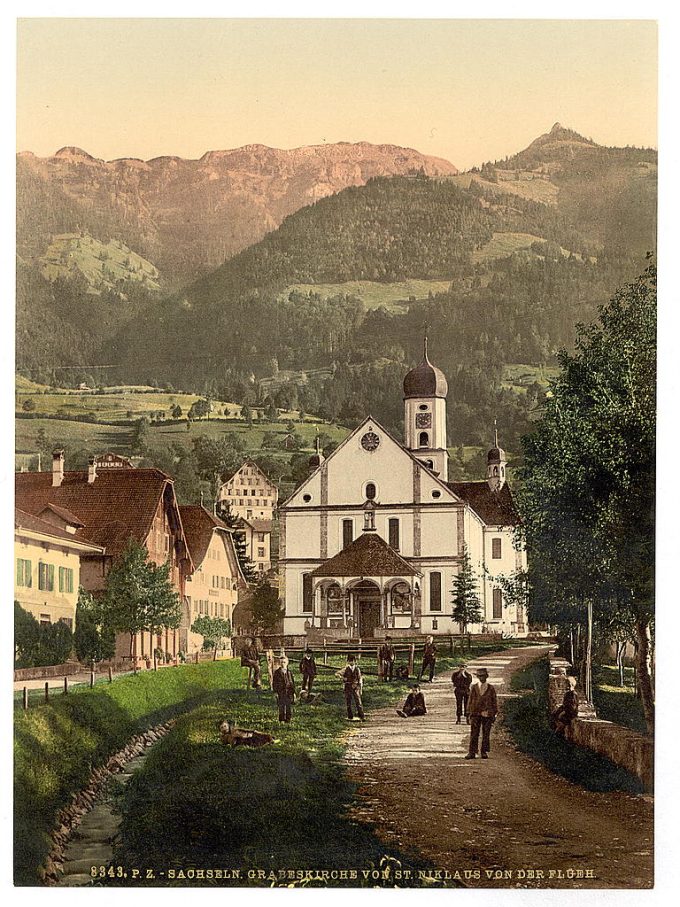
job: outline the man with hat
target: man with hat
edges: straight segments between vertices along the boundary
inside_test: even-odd
[[[396,655],[395,650],[391,642],[391,637],[386,635],[385,641],[379,650],[380,673],[384,681],[392,681]]]
[[[460,725],[463,715],[466,719],[467,723],[470,723],[468,715],[468,700],[473,678],[466,665],[464,664],[458,666],[452,674],[451,678],[456,702],[456,723]]]
[[[476,673],[480,683],[471,685],[468,704],[468,712],[471,727],[469,751],[465,758],[470,759],[476,758],[479,740],[480,730],[482,734],[481,751],[481,759],[487,759],[490,748],[490,731],[497,714],[497,701],[496,690],[488,681],[488,671],[484,668],[479,668]]]
[[[311,649],[306,646],[299,664],[299,669],[302,676],[301,691],[308,697],[311,693],[313,682],[317,672],[317,668],[314,655]]]
[[[361,721],[365,720],[361,695],[363,682],[360,669],[356,662],[356,656],[351,653],[348,657],[348,662],[342,674],[342,678],[344,687],[344,694],[347,711],[347,716],[348,720],[355,720],[353,713],[353,705],[356,710],[358,717]]]
[[[295,697],[295,683],[292,673],[289,669],[289,659],[284,655],[280,661],[280,666],[274,671],[272,679],[272,689],[276,696],[278,705],[280,722],[290,722],[292,715],[292,707]]]

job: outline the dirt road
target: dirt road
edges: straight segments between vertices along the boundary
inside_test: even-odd
[[[351,734],[346,757],[351,777],[359,783],[359,800],[351,815],[374,826],[379,837],[395,847],[416,850],[437,869],[448,872],[452,883],[462,881],[467,887],[538,888],[646,888],[652,886],[653,799],[624,793],[591,793],[557,776],[517,750],[502,726],[503,699],[513,694],[506,689],[512,674],[548,650],[520,648],[477,658],[470,667],[486,666],[499,695],[500,715],[492,730],[490,759],[464,760],[468,748],[469,726],[455,724],[455,704],[449,674],[436,677],[434,683],[422,685],[427,698],[428,715],[401,720],[391,708],[370,713],[370,720]]]

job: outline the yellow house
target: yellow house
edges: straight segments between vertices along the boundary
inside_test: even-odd
[[[186,579],[186,601],[189,614],[189,628],[199,616],[228,620],[233,624],[233,612],[241,591],[248,588],[238,563],[232,539],[232,530],[203,507],[196,505],[181,505],[179,509],[189,552],[195,569]],[[204,640],[203,636],[188,630],[188,655],[193,654],[201,649]]]
[[[15,509],[15,578],[14,597],[24,609],[30,613],[43,625],[62,621],[74,630],[77,598],[80,581],[80,555],[94,555],[103,553],[104,548],[74,537],[78,527],[62,529],[31,514]]]

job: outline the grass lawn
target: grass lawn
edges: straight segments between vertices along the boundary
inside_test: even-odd
[[[625,687],[619,687],[619,680],[618,669],[614,666],[594,666],[594,679],[593,698],[597,713],[600,718],[611,721],[641,733],[648,733],[641,700],[635,696],[635,692],[632,668],[625,668],[624,679]]]
[[[360,280],[337,283],[302,284],[288,286],[281,295],[286,298],[292,291],[318,294],[325,299],[340,295],[350,295],[360,299],[367,309],[385,307],[394,312],[401,313],[405,311],[404,305],[413,297],[417,301],[427,299],[430,293],[434,294],[448,292],[452,280],[407,278],[401,281],[388,283]]]
[[[517,690],[527,690],[525,694],[504,702],[504,724],[519,748],[551,771],[591,791],[602,792],[621,790],[640,794],[644,789],[639,779],[606,759],[587,749],[573,745],[555,733],[550,727],[547,703],[548,665],[547,659],[543,659],[518,672],[512,679],[511,688]]]
[[[101,764],[139,731],[159,723],[198,702],[210,691],[240,682],[240,666],[231,661],[169,668],[156,672],[142,672],[89,688],[74,689],[69,695],[55,697],[50,703],[32,707],[26,712],[17,710],[14,717],[15,841],[15,883],[23,885],[36,885],[38,868],[49,850],[49,837],[57,811],[69,802],[71,794],[86,785],[91,768]]]

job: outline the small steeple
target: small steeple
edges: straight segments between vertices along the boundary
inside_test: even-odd
[[[423,344],[424,354],[424,360],[428,361],[428,340],[427,333],[425,333],[424,338]]]
[[[507,461],[505,451],[499,447],[498,440],[497,422],[494,419],[494,445],[489,451],[487,457],[487,482],[491,491],[496,492],[500,491],[505,483]]]
[[[317,469],[325,460],[320,448],[320,441],[317,426],[315,444],[315,453],[309,458],[309,466],[311,470]]]

